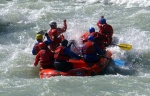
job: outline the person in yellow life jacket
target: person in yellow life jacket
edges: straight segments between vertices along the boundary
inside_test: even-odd
[[[93,64],[98,62],[100,58],[98,57],[105,54],[104,53],[98,46],[94,41],[94,37],[93,36],[89,36],[88,39],[88,41],[83,44],[82,48],[82,52],[84,60],[89,66],[92,66]]]
[[[62,41],[63,39],[64,41],[64,37],[61,33],[61,35],[58,35],[57,29],[52,29],[50,34],[51,36],[52,43],[50,45],[50,49],[51,51],[55,51],[55,49],[59,46]]]
[[[44,42],[45,42],[45,43],[47,46],[51,44],[52,42],[47,33],[45,33],[45,35],[47,39],[48,40],[43,41],[43,35],[41,34],[37,34],[36,37],[37,42],[35,44],[32,49],[32,53],[33,55],[37,55],[37,54],[40,50],[40,48],[38,46],[39,43]]]
[[[106,23],[106,19],[102,16],[101,18],[97,23],[97,25],[100,30],[99,29],[100,34],[104,35],[106,37],[105,42],[106,47],[110,45],[112,42],[113,30],[112,26]]]
[[[66,18],[63,22],[63,27],[61,28],[57,27],[57,23],[54,21],[50,21],[49,25],[50,27],[50,28],[47,33],[48,33],[48,34],[51,39],[53,35],[52,34],[53,29],[54,29],[58,30],[56,32],[58,33],[55,34],[57,37],[61,34],[65,32],[66,32],[67,28]]]
[[[54,55],[48,48],[44,42],[39,43],[38,45],[40,49],[40,50],[36,56],[34,64],[34,66],[37,66],[39,61],[40,61],[40,66],[44,69],[49,68],[53,68],[54,66],[53,65],[54,59]]]
[[[68,46],[68,40],[64,39],[61,43],[61,45],[57,47],[55,51],[54,56],[55,61],[54,62],[54,66],[57,70],[65,72],[68,71],[73,68],[72,62],[71,64],[69,61],[70,58],[81,59],[81,57],[77,55],[73,52],[71,51],[70,47],[72,43],[71,42]]]

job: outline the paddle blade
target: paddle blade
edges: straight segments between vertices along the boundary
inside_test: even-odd
[[[113,60],[115,64],[116,65],[120,67],[126,66],[125,65],[125,61],[121,60]]]
[[[124,50],[131,50],[132,49],[132,45],[128,44],[118,44],[119,47]]]

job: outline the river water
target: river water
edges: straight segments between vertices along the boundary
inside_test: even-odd
[[[0,3],[0,96],[149,96],[150,94],[150,70],[149,72],[150,64],[150,0],[1,0]],[[60,76],[47,79],[39,79],[38,71],[38,67],[34,67],[33,64],[35,56],[32,55],[31,52],[33,46],[36,41],[35,38],[36,33],[41,30],[49,30],[49,21],[54,20],[57,22],[59,27],[62,27],[63,21],[65,19],[67,20],[68,28],[64,35],[68,40],[75,39],[79,44],[79,36],[88,30],[92,25],[98,31],[96,24],[103,14],[106,19],[108,24],[112,24],[114,31],[113,39],[117,44],[124,43],[130,44],[134,47],[129,51],[122,50],[116,46],[107,49],[112,51],[114,59],[119,59],[123,60],[132,67],[137,70],[137,74],[129,76],[117,75],[110,75],[87,77],[66,77]]]

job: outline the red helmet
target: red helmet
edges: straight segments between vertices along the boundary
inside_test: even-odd
[[[46,48],[46,44],[44,42],[40,42],[38,45],[39,48],[41,49]]]
[[[51,34],[54,36],[58,36],[57,29],[52,29]]]

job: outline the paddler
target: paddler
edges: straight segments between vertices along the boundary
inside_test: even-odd
[[[101,18],[97,23],[97,25],[99,29],[99,33],[105,36],[106,37],[105,42],[106,47],[109,46],[112,42],[113,30],[112,26],[106,23],[106,19],[103,17],[105,16],[101,16]]]
[[[104,39],[105,41],[105,36],[99,33],[100,32],[95,32],[95,28],[94,27],[90,27],[89,30],[88,34],[87,32],[81,36],[82,38],[83,43],[87,42],[88,40],[88,36],[93,36],[94,38],[94,42],[103,50],[107,49],[105,48],[105,44]]]
[[[49,25],[51,29],[49,29],[48,34],[50,36],[51,36],[51,32],[53,29],[57,29],[57,34],[59,35],[65,32],[66,32],[67,28],[66,18],[63,22],[63,27],[61,28],[57,27],[57,23],[55,21],[51,21],[50,20]]]
[[[38,46],[39,43],[43,42],[43,35],[38,33],[37,35],[36,33],[36,37],[37,43],[35,43],[34,48],[33,46],[32,53],[33,55],[37,55],[37,54],[40,50]],[[49,37],[47,33],[45,33],[45,37],[48,39],[45,41],[44,42],[47,46],[51,44],[52,41]]]
[[[49,25],[51,29],[49,29],[48,34],[51,39],[53,42],[53,43],[50,47],[52,48],[49,48],[53,51],[59,46],[61,42],[64,38],[63,34],[62,33],[66,32],[67,28],[66,18],[63,22],[63,27],[61,28],[57,27],[57,23],[54,21],[50,21]]]
[[[93,36],[89,36],[88,39],[88,41],[83,44],[82,48],[82,52],[84,60],[89,66],[92,66],[93,64],[98,62],[100,58],[98,57],[104,55],[104,53],[98,46],[94,41],[94,37]]]
[[[60,44],[64,39],[64,36],[62,35],[58,35],[57,33],[57,29],[52,29],[51,31],[51,35],[52,39],[51,37],[52,43],[50,45],[50,49],[51,51],[55,51],[55,50]]]
[[[38,46],[40,49],[40,50],[36,56],[34,64],[34,66],[37,66],[39,61],[40,61],[40,64],[41,68],[45,69],[48,68],[53,68],[54,56],[54,55],[49,49],[45,43],[46,42],[40,42],[38,45]]]
[[[72,52],[70,48],[71,44],[75,43],[74,42],[70,42],[69,46],[68,44],[68,40],[64,39],[61,43],[61,45],[56,48],[54,55],[55,63],[54,61],[54,66],[57,70],[66,72],[67,71],[73,68],[72,62],[71,64],[69,61],[70,58],[81,59],[81,57],[77,55],[73,52]]]

